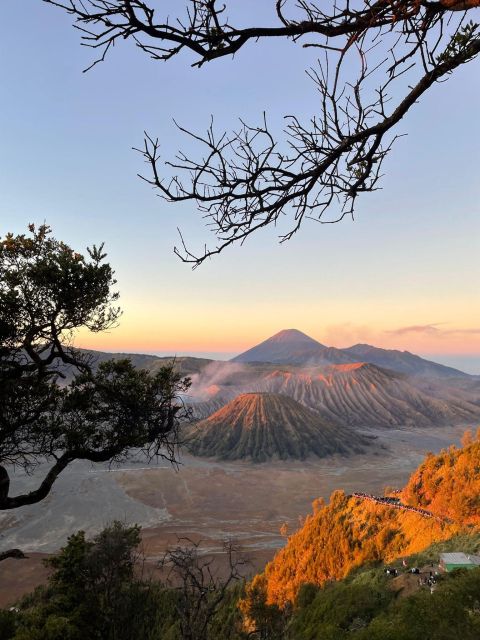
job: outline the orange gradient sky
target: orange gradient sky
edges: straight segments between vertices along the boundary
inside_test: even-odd
[[[284,328],[297,328],[328,346],[344,347],[363,342],[386,348],[399,349],[425,354],[456,354],[471,355],[480,353],[480,328],[465,321],[461,314],[473,318],[471,301],[454,300],[448,314],[443,301],[426,301],[421,309],[419,304],[410,309],[397,302],[382,300],[372,300],[355,309],[351,309],[351,302],[336,301],[294,306],[280,301],[264,305],[258,303],[246,313],[242,306],[225,308],[206,305],[195,310],[193,322],[187,307],[179,313],[179,304],[158,306],[153,303],[123,305],[124,313],[119,326],[106,334],[95,335],[82,332],[77,339],[77,344],[87,348],[112,351],[157,352],[161,353],[210,352],[230,354],[243,351]],[[356,322],[339,322],[338,319],[351,315],[354,310]],[[375,318],[377,308],[382,308],[382,319]]]
[[[50,224],[56,237],[83,253],[88,245],[103,243],[115,270],[124,313],[118,328],[102,335],[79,334],[76,344],[101,350],[131,352],[235,354],[285,328],[297,328],[329,346],[343,347],[362,341],[382,347],[405,349],[424,355],[480,357],[480,182],[477,175],[480,164],[480,83],[472,81],[480,61],[463,66],[445,83],[435,85],[403,120],[395,134],[402,134],[385,160],[378,192],[360,197],[354,218],[326,226],[307,219],[289,242],[278,244],[278,238],[291,228],[291,210],[272,228],[264,229],[193,271],[173,254],[179,227],[192,252],[216,243],[194,202],[174,206],[163,201],[136,176],[146,168],[132,148],[142,146],[144,130],[161,140],[162,159],[172,159],[178,151],[198,153],[172,124],[172,118],[193,131],[204,132],[214,113],[217,130],[236,130],[239,118],[256,125],[265,110],[273,132],[282,141],[285,114],[295,114],[303,122],[319,114],[318,92],[305,75],[318,54],[279,40],[262,49],[247,47],[236,58],[193,69],[187,56],[160,66],[125,44],[89,73],[81,73],[92,61],[92,52],[79,45],[79,33],[71,27],[71,18],[35,0],[6,3],[1,44],[9,54],[0,58],[4,100],[0,114],[1,147],[0,170],[0,233],[23,233],[30,222]],[[253,12],[268,23],[273,4],[245,0],[237,6],[248,22]],[[11,25],[22,24],[22,39]],[[462,118],[451,118],[461,104]]]

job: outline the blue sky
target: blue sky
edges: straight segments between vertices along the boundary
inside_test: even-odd
[[[2,0],[0,29],[2,102],[0,114],[0,232],[25,230],[26,223],[48,221],[57,235],[78,249],[105,240],[110,259],[116,269],[124,314],[120,327],[105,337],[80,336],[81,344],[97,348],[165,352],[237,352],[283,328],[296,327],[329,344],[343,346],[362,341],[420,352],[480,372],[480,341],[479,190],[480,89],[478,60],[462,69],[446,83],[435,87],[403,121],[398,132],[410,134],[398,141],[386,162],[382,190],[361,199],[355,220],[331,226],[309,222],[290,242],[278,246],[275,230],[266,230],[240,248],[234,248],[193,272],[172,254],[179,226],[194,247],[201,247],[209,237],[193,204],[176,207],[165,203],[135,176],[143,169],[141,158],[131,148],[141,144],[144,129],[159,137],[166,158],[186,146],[172,124],[172,117],[198,131],[205,130],[212,112],[219,127],[235,127],[240,116],[254,123],[265,109],[273,127],[280,131],[284,114],[314,115],[318,99],[303,70],[316,61],[310,52],[285,41],[247,47],[233,60],[220,60],[199,70],[189,67],[193,59],[186,54],[166,64],[152,62],[126,42],[115,48],[108,60],[85,75],[81,71],[92,61],[92,52],[79,46],[79,37],[67,15],[36,0]],[[240,19],[267,22],[269,2],[242,1]]]

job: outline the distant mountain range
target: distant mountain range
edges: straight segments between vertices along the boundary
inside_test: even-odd
[[[396,372],[412,376],[462,381],[466,384],[480,382],[480,376],[473,376],[454,368],[431,361],[406,351],[384,349],[365,344],[359,344],[346,348],[327,347],[297,329],[283,330],[259,344],[233,358],[228,362],[250,364],[269,364],[290,365],[306,367],[321,366],[333,364],[368,363]],[[97,351],[89,351],[96,364],[109,359],[130,358],[135,366],[154,371],[165,364],[172,361],[173,356],[166,357],[144,354],[118,353],[109,353]],[[224,362],[190,356],[174,357],[179,369],[183,375],[196,375],[213,362]],[[70,367],[66,367],[67,373]]]
[[[360,360],[412,376],[447,378],[469,378],[469,375],[457,369],[430,361],[407,351],[391,350],[379,348],[365,344],[358,344],[343,350],[356,360]]]
[[[480,420],[480,378],[430,361],[405,351],[388,350],[360,344],[344,349],[327,347],[298,330],[290,329],[281,332],[227,362],[190,357],[181,357],[174,359],[179,372],[193,380],[186,400],[197,423],[191,434],[191,449],[195,454],[230,459],[304,458],[308,455],[322,456],[337,453],[345,454],[361,449],[366,443],[357,428],[420,427],[459,425],[475,426]],[[96,363],[112,358],[131,358],[134,365],[154,372],[173,358],[134,354],[113,354],[90,352]],[[67,371],[67,382],[72,373]]]
[[[90,350],[78,349],[83,353],[88,355],[94,369],[100,364],[109,360],[129,359],[135,367],[144,369],[152,373],[154,373],[162,367],[167,365],[175,361],[177,368],[181,375],[186,376],[193,376],[198,374],[215,361],[208,359],[187,356],[179,357],[170,356],[162,357],[148,354],[122,353],[113,353]],[[73,376],[73,371],[71,365],[59,365],[59,369],[66,377],[64,381],[59,382],[64,384],[70,382]]]
[[[365,344],[358,344],[348,348],[340,349],[326,346],[295,329],[283,330],[259,344],[232,359],[233,362],[246,363],[265,363],[315,366],[329,364],[355,363],[360,361],[380,366],[398,372],[414,376],[447,378],[462,377],[469,378],[468,374],[454,368],[445,366],[422,358],[407,351],[391,350],[383,349]]]
[[[326,421],[317,413],[307,408],[287,395],[272,393],[246,393],[240,395],[229,403],[195,426],[190,435],[187,446],[195,455],[212,456],[226,460],[250,459],[256,462],[263,462],[269,459],[304,459],[310,456],[323,457],[336,454],[346,455],[363,452],[369,443],[368,439],[346,427],[334,425]]]

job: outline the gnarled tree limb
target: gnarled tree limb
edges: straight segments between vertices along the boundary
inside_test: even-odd
[[[242,122],[238,131],[216,135],[212,124],[205,135],[199,135],[182,126],[179,130],[189,135],[191,147],[204,146],[198,160],[191,150],[162,165],[157,139],[147,134],[141,152],[153,171],[150,177],[142,176],[169,202],[193,201],[215,236],[215,246],[192,252],[181,235],[181,247],[174,250],[181,259],[196,266],[234,243],[242,243],[248,236],[286,216],[291,224],[280,240],[289,239],[307,218],[334,223],[353,213],[358,194],[377,190],[381,167],[396,137],[394,131],[401,119],[434,83],[445,80],[450,73],[478,55],[479,24],[473,22],[480,0],[366,0],[354,3],[349,0],[328,0],[322,3],[306,0],[272,0],[272,24],[239,26],[229,16],[230,3],[213,0],[185,0],[172,18],[145,0],[44,0],[71,13],[82,34],[82,44],[101,52],[96,65],[119,40],[133,40],[137,47],[156,60],[168,60],[184,51],[193,55],[195,67],[239,52],[245,45],[259,46],[267,39],[285,39],[324,54],[319,68],[309,72],[320,93],[320,107],[311,121],[303,125],[296,116],[288,116],[284,140],[268,127],[266,118],[256,127]]]

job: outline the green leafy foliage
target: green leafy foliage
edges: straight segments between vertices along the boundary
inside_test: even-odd
[[[177,373],[173,364],[161,368],[152,375],[134,367],[129,360],[105,361],[95,370],[91,356],[72,347],[72,339],[80,328],[99,333],[116,325],[121,312],[116,305],[118,293],[111,290],[116,283],[102,246],[88,249],[86,257],[52,236],[49,227],[29,225],[29,234],[17,235],[9,234],[0,241],[0,465],[13,464],[29,470],[45,460],[52,461],[52,466],[36,490],[24,495],[11,497],[9,493],[9,475],[6,466],[0,466],[0,509],[12,509],[44,500],[58,476],[72,461],[79,459],[102,462],[126,457],[131,449],[142,449],[148,456],[161,455],[174,462],[178,427],[183,411],[181,397],[191,382]],[[66,383],[66,369],[71,381]]]
[[[87,257],[75,252],[66,244],[53,238],[48,227],[30,225],[28,235],[7,234],[0,242],[0,462],[8,462],[26,467],[35,464],[36,454],[49,451],[56,446],[56,440],[61,432],[60,408],[63,395],[56,381],[63,376],[62,368],[67,365],[79,371],[89,371],[88,360],[72,347],[70,343],[75,331],[83,327],[95,332],[111,328],[117,321],[121,311],[115,305],[119,294],[110,290],[116,283],[102,247],[89,249]]]
[[[14,631],[2,637],[20,640],[82,640],[86,639],[119,640],[154,639],[154,633],[174,626],[172,601],[175,594],[167,592],[158,585],[142,580],[137,570],[138,548],[140,541],[140,531],[138,526],[128,527],[116,521],[92,540],[87,540],[82,530],[71,536],[59,555],[47,561],[52,570],[48,585],[40,588],[22,601],[16,617]]]
[[[242,640],[246,638],[242,628],[242,616],[237,604],[243,592],[243,584],[236,580],[214,579],[209,564],[203,572],[203,586],[189,584],[192,580],[199,579],[203,565],[197,563],[198,558],[194,554],[194,564],[181,574],[181,566],[176,568],[174,585],[167,587],[171,580],[155,581],[145,575],[143,557],[140,551],[140,528],[115,522],[92,539],[87,539],[84,532],[80,531],[70,537],[66,546],[55,556],[45,561],[52,571],[47,585],[38,588],[20,602],[14,611],[0,611],[0,640],[183,640],[187,638],[197,640]],[[208,599],[209,623],[186,629],[182,624],[181,611],[187,606],[191,612],[198,607],[205,608],[204,597]],[[186,581],[189,585],[187,593],[181,586]],[[190,598],[189,604],[184,602],[186,592]]]
[[[427,590],[422,590],[410,597],[393,603],[385,612],[381,612],[364,631],[358,634],[358,640],[414,640],[421,638],[428,640],[454,640],[458,638],[465,640],[477,640],[480,636],[480,569],[471,571],[461,570],[455,571],[439,584],[437,590],[432,594]]]
[[[214,610],[205,635],[206,640],[340,640],[354,637],[358,640],[477,640],[480,635],[480,569],[455,571],[439,578],[434,592],[420,586],[407,597],[384,572],[383,567],[368,566],[355,568],[343,581],[331,582],[321,587],[311,584],[302,585],[292,606],[282,610],[276,605],[268,604],[264,576],[258,576],[247,586],[237,583],[226,591],[212,587],[209,597],[216,599],[221,592],[220,605]],[[17,611],[0,611],[0,640],[83,640],[87,639],[118,640],[184,640],[177,612],[182,605],[182,593],[177,587],[166,588],[164,584],[145,579],[139,571],[138,553],[139,529],[115,522],[92,540],[87,540],[83,532],[73,535],[59,555],[47,562],[53,570],[47,586],[39,588],[20,602]],[[463,546],[475,550],[480,546],[480,534],[462,534],[409,558],[412,566],[433,558],[438,561],[438,552]]]
[[[465,62],[471,58],[473,54],[469,49],[470,45],[475,42],[475,39],[478,38],[478,29],[480,25],[470,20],[469,22],[459,28],[452,37],[446,48],[437,58],[437,62],[442,63],[447,63],[459,56],[465,56]]]

